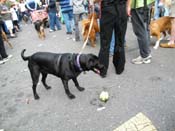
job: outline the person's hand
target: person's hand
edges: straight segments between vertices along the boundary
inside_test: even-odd
[[[127,8],[127,14],[130,18],[131,14],[131,7],[129,5]]]

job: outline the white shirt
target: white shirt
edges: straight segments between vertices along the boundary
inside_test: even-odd
[[[14,8],[10,8],[11,13],[12,15],[12,19],[13,21],[18,20],[18,17],[16,12]]]

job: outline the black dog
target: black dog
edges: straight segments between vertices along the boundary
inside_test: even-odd
[[[31,75],[33,83],[33,87],[32,85],[34,97],[35,99],[39,99],[39,97],[36,91],[37,84],[39,80],[39,76],[41,72],[42,76],[42,82],[46,89],[50,89],[51,87],[46,84],[46,80],[47,74],[52,74],[56,76],[61,78],[62,81],[64,86],[65,92],[70,99],[72,99],[76,97],[69,91],[68,82],[71,78],[75,84],[75,85],[79,91],[83,91],[85,89],[84,88],[79,86],[79,84],[77,80],[78,75],[82,72],[85,71],[89,71],[91,70],[98,74],[102,75],[101,74],[104,70],[104,66],[99,63],[98,58],[98,57],[92,54],[74,54],[68,53],[60,54],[45,52],[38,52],[28,57],[24,56],[25,48],[21,53],[21,57],[22,57],[24,61],[28,60],[28,65]]]

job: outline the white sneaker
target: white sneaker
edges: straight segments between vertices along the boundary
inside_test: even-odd
[[[12,59],[13,55],[8,55],[8,57],[3,59],[4,62],[7,62],[11,57]]]
[[[0,65],[6,63],[2,60],[0,60]]]
[[[10,54],[10,56],[9,54],[7,58],[9,59],[13,57],[14,56]]]
[[[49,32],[54,32],[54,30],[50,29]]]
[[[140,56],[139,56],[131,61],[133,62],[131,63],[136,64],[147,64],[151,63],[151,60],[152,56],[151,55],[147,56],[149,57],[143,58]]]

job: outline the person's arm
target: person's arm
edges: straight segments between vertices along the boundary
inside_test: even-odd
[[[131,16],[131,4],[132,0],[127,0],[127,15],[130,16]]]

